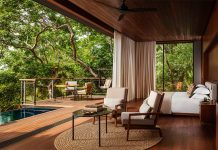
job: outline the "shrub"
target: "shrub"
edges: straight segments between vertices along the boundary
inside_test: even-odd
[[[8,71],[0,71],[0,109],[1,111],[5,111],[9,109],[13,109],[18,107],[20,103],[20,83],[18,78],[17,78],[15,73]]]

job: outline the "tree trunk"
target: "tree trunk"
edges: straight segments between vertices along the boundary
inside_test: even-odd
[[[174,71],[169,62],[166,56],[166,63],[169,69],[170,73],[169,72],[171,83],[171,87],[173,90],[175,86],[174,79]]]

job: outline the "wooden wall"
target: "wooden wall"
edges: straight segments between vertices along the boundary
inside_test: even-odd
[[[202,44],[200,40],[196,40],[198,41],[194,41],[193,44],[194,64],[194,82],[196,85],[200,83],[201,83],[202,78],[201,74],[202,70],[201,66],[202,64]]]
[[[210,19],[206,30],[204,35],[202,39],[203,57],[203,68],[202,81],[210,81],[215,82],[213,81],[218,81],[218,18],[218,0],[216,3]],[[216,107],[216,149],[218,149],[218,102],[217,100]]]
[[[215,5],[214,10],[209,21],[207,28],[204,35],[202,39],[203,55],[203,68],[202,81],[218,81],[218,18],[218,1]]]

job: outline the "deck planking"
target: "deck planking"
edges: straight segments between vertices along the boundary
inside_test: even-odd
[[[72,101],[69,99],[62,99],[57,101],[59,101],[59,103],[55,102],[54,104],[50,104],[49,106],[56,107],[63,107],[56,110],[51,111],[33,116],[18,120],[11,122],[11,123],[0,126],[0,143],[4,142],[28,133],[33,131],[38,130],[46,126],[53,125],[53,124],[61,121],[67,118],[71,118],[72,116],[72,112],[79,109],[83,108],[85,105],[98,103],[102,102],[102,98],[101,100],[97,100],[79,101]],[[49,102],[43,101],[44,102],[39,102],[37,106],[47,106]]]
[[[160,124],[163,134],[164,139],[157,145],[151,148],[151,150],[188,150],[193,149],[204,150],[206,149],[211,150],[215,149],[215,129],[214,125],[206,124],[201,124],[199,117],[185,116],[161,116],[158,123]],[[4,148],[4,150],[30,149],[30,146],[32,150],[55,150],[54,143],[55,138],[61,133],[72,127],[71,121],[66,122],[60,125],[32,136],[21,141],[12,144]],[[137,111],[142,101],[138,100],[128,104],[129,111]],[[77,125],[84,122],[89,121],[90,118],[79,118],[75,120],[75,124]]]

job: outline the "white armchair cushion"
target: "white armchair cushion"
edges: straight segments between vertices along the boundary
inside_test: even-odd
[[[151,108],[147,103],[148,97],[147,100],[146,98],[140,107],[139,110],[140,113],[145,113],[149,112]]]
[[[131,119],[131,124],[143,125],[147,124],[145,125],[153,125],[154,123],[154,119],[146,118],[145,120],[145,115],[138,115],[140,116],[136,115],[138,116],[132,116]],[[129,114],[139,113],[137,112],[122,112],[121,117],[121,121],[123,125],[126,124],[128,124],[129,116]]]
[[[140,113],[138,112],[122,112],[121,115],[121,120],[122,124],[125,124],[127,122],[128,124],[129,114]],[[138,116],[133,116],[132,119],[137,119],[144,120],[145,116],[146,115],[140,115]]]
[[[157,92],[151,91],[147,101],[148,105],[152,108],[156,107],[155,106],[156,99],[158,94]]]
[[[70,90],[68,91],[72,90],[75,90],[75,87],[66,87],[65,90]]]
[[[106,98],[118,98],[125,99],[126,93],[126,88],[108,88],[107,91]]]
[[[121,98],[104,98],[104,105],[110,108],[111,109],[115,109],[115,106],[122,103],[123,99]]]

